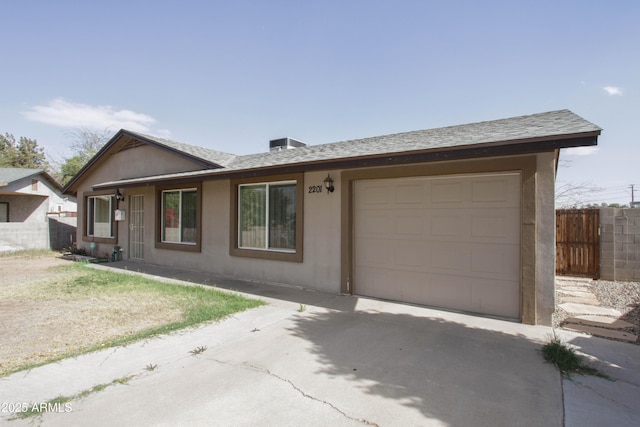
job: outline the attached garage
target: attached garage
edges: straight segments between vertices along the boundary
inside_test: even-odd
[[[508,173],[459,175],[455,176],[357,180],[354,184],[354,293],[362,295],[516,319],[520,319],[520,271],[521,173]]]

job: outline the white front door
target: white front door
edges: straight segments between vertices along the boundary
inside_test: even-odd
[[[129,201],[130,210],[129,215],[129,227],[130,231],[129,236],[129,243],[130,249],[129,253],[131,259],[137,259],[141,260],[144,259],[144,195],[131,195]]]

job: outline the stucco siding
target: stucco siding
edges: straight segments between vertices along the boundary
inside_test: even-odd
[[[144,261],[149,263],[204,271],[226,276],[237,277],[257,281],[300,286],[337,293],[340,289],[340,239],[339,178],[337,173],[332,173],[336,188],[335,193],[329,194],[325,191],[318,193],[308,193],[308,185],[322,185],[326,172],[305,173],[304,210],[304,257],[302,262],[288,262],[231,256],[229,252],[230,248],[231,200],[231,186],[229,180],[207,181],[203,183],[202,214],[202,247],[200,253],[185,252],[154,247],[156,214],[155,216],[156,194],[150,187],[126,189],[126,194],[143,194],[145,198],[145,248]],[[127,224],[123,222],[118,224],[118,240],[126,254],[128,245]],[[126,199],[119,208],[127,210]]]
[[[38,176],[31,176],[33,177],[24,178],[13,182],[9,185],[2,188],[3,192],[12,192],[34,196],[39,196],[48,197],[46,210],[49,212],[56,212],[60,211],[67,212],[76,212],[76,207],[75,198],[62,195],[60,191],[53,186],[49,181]],[[37,184],[35,190],[33,184],[32,180],[37,180]]]
[[[536,183],[536,216],[537,220],[536,235],[536,270],[535,274],[536,292],[536,324],[550,326],[554,310],[555,296],[555,228],[555,154],[551,152],[537,154]]]

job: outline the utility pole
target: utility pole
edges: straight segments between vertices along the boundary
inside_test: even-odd
[[[635,201],[634,196],[635,191],[634,186],[634,184],[632,184],[630,185],[631,193],[631,205],[632,207]]]

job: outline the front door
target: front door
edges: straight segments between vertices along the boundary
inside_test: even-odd
[[[129,251],[131,259],[144,259],[144,195],[132,195],[129,200],[130,212],[129,216],[130,220],[129,226],[130,232],[129,239],[130,251]]]

